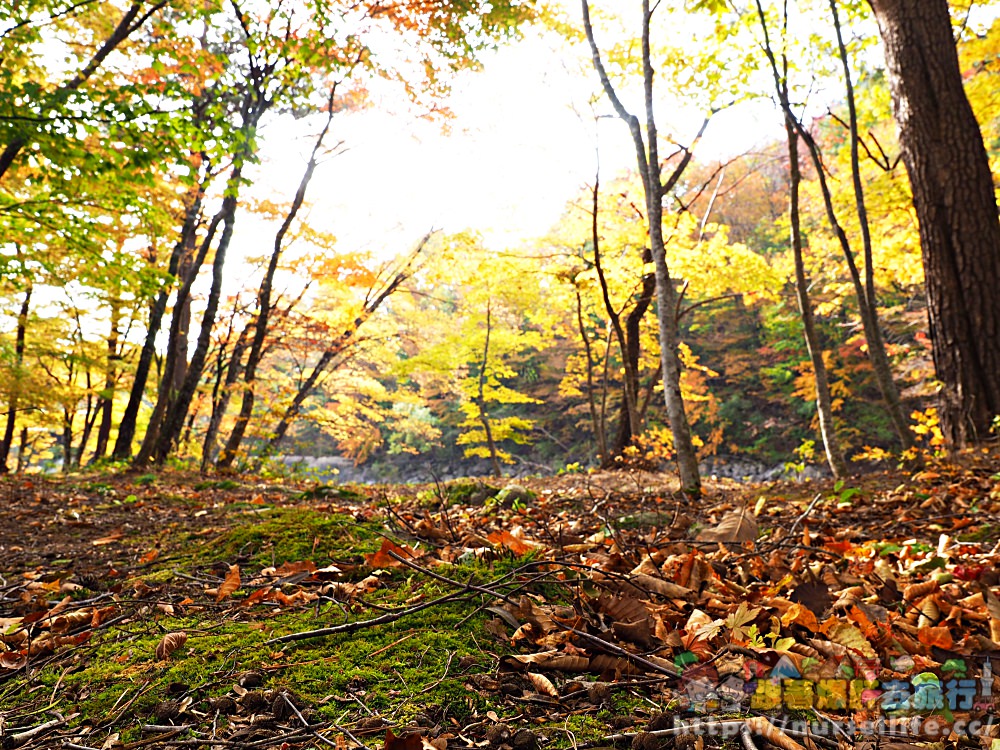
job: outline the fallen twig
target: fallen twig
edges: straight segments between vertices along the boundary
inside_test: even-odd
[[[0,744],[6,750],[11,750],[19,747],[34,739],[36,737],[51,729],[65,724],[67,720],[61,719],[54,719],[19,733],[0,738]]]
[[[406,609],[387,613],[375,618],[367,620],[351,622],[325,628],[288,634],[268,640],[264,644],[284,643],[332,635],[355,632],[365,628],[394,622],[404,617],[440,604],[465,598],[465,593],[452,593],[427,602],[418,604]]]

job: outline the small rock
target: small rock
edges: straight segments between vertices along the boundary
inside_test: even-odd
[[[223,715],[228,715],[234,713],[237,709],[238,704],[234,699],[229,696],[210,697],[207,702],[212,709]]]
[[[525,729],[521,729],[514,734],[511,741],[511,744],[514,750],[535,750],[538,746],[538,742],[536,734],[530,730]]]
[[[260,687],[263,683],[264,679],[261,673],[253,671],[247,671],[239,675],[238,680],[238,684],[242,687],[249,689]]]
[[[504,743],[510,736],[509,730],[505,726],[498,724],[488,726],[485,732],[485,738],[490,744],[492,746],[496,747]]]
[[[672,714],[668,713],[657,712],[652,714],[647,725],[647,731],[657,731],[672,728],[674,724]]]
[[[181,704],[178,700],[168,699],[157,704],[154,708],[152,714],[156,721],[160,723],[165,723],[173,720],[181,713]]]

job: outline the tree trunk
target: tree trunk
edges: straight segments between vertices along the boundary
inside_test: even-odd
[[[153,455],[159,440],[162,426],[174,403],[176,395],[174,374],[176,370],[178,359],[187,357],[187,353],[178,351],[178,343],[180,336],[179,332],[183,319],[182,310],[189,296],[191,288],[214,240],[219,224],[225,220],[230,203],[228,197],[210,223],[193,262],[183,262],[188,270],[178,276],[182,281],[178,288],[168,338],[168,346],[164,362],[157,394],[157,399],[138,453],[134,462],[138,467],[148,463]]]
[[[919,226],[927,292],[933,358],[940,383],[939,412],[943,434],[955,449],[987,438],[994,418],[1000,413],[1000,228],[991,170],[979,126],[964,91],[947,0],[870,0],[883,40],[903,159],[909,175]]]
[[[211,399],[212,409],[209,424],[204,437],[200,471],[205,474],[215,460],[218,450],[217,439],[220,427],[229,405],[233,390],[243,371],[243,357],[247,344],[249,328],[244,327],[238,336],[228,364],[225,368],[225,377],[223,382],[222,363],[225,347],[220,348],[219,356],[220,363]]]
[[[586,362],[587,393],[592,429],[596,442],[599,462],[603,463],[606,459],[607,445],[603,416],[598,413],[594,381],[594,364],[591,343],[584,323],[582,297],[578,285],[575,289],[576,308],[578,328],[585,351]]]
[[[641,431],[645,411],[639,397],[639,368],[641,351],[640,344],[640,328],[642,319],[651,305],[655,295],[656,283],[654,274],[647,274],[643,277],[642,284],[636,304],[628,314],[623,328],[624,336],[623,359],[625,363],[625,376],[630,382],[623,390],[623,400],[631,395],[632,403],[625,406],[633,412],[631,416],[623,412],[609,458],[620,455],[632,443],[632,439]]]
[[[497,478],[503,476],[499,460],[497,447],[493,434],[485,398],[485,386],[488,363],[491,332],[491,301],[487,299],[486,324],[486,331],[483,354],[478,375],[478,384],[477,397],[473,400],[478,409],[480,422],[483,427],[489,453],[492,472],[493,476]]]
[[[272,304],[271,298],[274,279],[286,236],[303,204],[307,189],[317,166],[319,154],[333,118],[335,86],[329,96],[326,122],[315,142],[311,154],[291,205],[275,236],[272,252],[258,294],[258,308],[253,335],[243,375],[245,385],[242,396],[241,407],[232,431],[218,460],[218,468],[229,469],[237,454],[252,415],[255,397],[254,386],[257,369],[263,356]]]
[[[593,63],[605,92],[618,115],[629,127],[644,188],[651,253],[653,258],[658,298],[657,312],[665,402],[668,420],[673,437],[682,491],[691,496],[700,495],[701,483],[696,453],[693,443],[680,386],[681,364],[678,353],[679,333],[677,314],[677,296],[666,260],[662,229],[663,211],[663,197],[678,179],[690,160],[691,151],[687,150],[685,156],[664,186],[658,152],[658,139],[653,107],[653,71],[651,57],[650,30],[651,12],[649,0],[642,1],[642,58],[646,127],[645,142],[639,119],[628,112],[620,100],[606,72],[594,35],[590,17],[588,0],[581,0],[584,28],[592,53]]]
[[[809,137],[792,111],[789,98],[787,57],[783,55],[780,68],[771,41],[766,16],[760,0],[756,0],[756,8],[764,39],[764,51],[770,65],[775,89],[784,115],[790,172],[790,199],[789,214],[791,229],[791,240],[795,269],[796,292],[807,348],[814,373],[818,416],[822,441],[828,464],[834,477],[839,479],[847,476],[847,466],[836,436],[828,376],[808,292],[809,286],[804,264],[799,203],[801,176],[799,149],[799,137],[803,136],[808,141]],[[810,148],[811,155],[816,158],[816,151]]]
[[[606,467],[613,465],[615,457],[620,456],[625,448],[630,444],[632,437],[641,431],[638,416],[638,340],[630,342],[622,325],[620,313],[611,301],[609,287],[603,267],[599,231],[599,174],[592,189],[591,239],[594,256],[594,264],[602,294],[603,303],[620,350],[624,372],[622,398],[620,408],[618,432],[610,453],[604,456],[603,463]],[[635,348],[635,357],[630,356]]]
[[[223,229],[212,264],[212,281],[205,310],[202,316],[198,338],[182,385],[165,416],[153,454],[156,465],[162,465],[180,437],[194,395],[203,373],[222,290],[224,264],[234,227],[237,204],[237,191],[240,180],[241,164],[233,169],[233,176],[222,207]]]
[[[809,295],[809,282],[806,275],[803,254],[799,204],[799,193],[801,181],[798,147],[798,133],[793,122],[786,115],[786,127],[790,172],[790,204],[789,211],[791,230],[791,242],[794,256],[796,294],[808,352],[814,373],[817,410],[821,436],[827,461],[833,475],[837,480],[848,476],[847,466],[835,430],[829,380]]]
[[[846,234],[841,233],[843,245],[848,258],[866,340],[869,358],[887,411],[904,451],[910,449],[915,441],[904,412],[899,390],[894,379],[890,362],[887,354],[878,316],[878,301],[874,278],[873,246],[862,179],[859,154],[860,138],[854,89],[847,50],[844,40],[837,4],[838,0],[829,0],[838,44],[838,50],[844,73],[846,99],[849,115],[852,182],[855,195],[856,211],[861,231],[865,266],[865,278],[863,286],[846,241]],[[833,215],[833,205],[828,199],[828,211]],[[826,180],[821,171],[820,178]]]
[[[139,358],[128,401],[119,426],[118,434],[112,454],[116,460],[129,460],[132,456],[132,445],[135,435],[138,416],[152,363],[156,352],[156,341],[166,310],[170,292],[169,286],[159,292],[151,306],[147,332]],[[174,247],[168,265],[168,272],[172,277],[177,274],[182,258],[193,250],[198,219],[200,215],[205,186],[202,182],[186,209],[181,235]]]
[[[23,364],[26,341],[26,331],[32,288],[30,281],[28,286],[25,290],[24,296],[18,316],[15,344],[15,363],[16,371],[9,398],[6,424],[2,442],[0,446],[0,473],[7,473],[8,469],[7,464],[14,435],[19,395],[19,382],[22,375],[21,370]],[[19,455],[18,464],[21,460]]]
[[[118,364],[121,358],[118,350],[119,344],[119,327],[121,308],[121,301],[115,298],[111,303],[111,316],[110,329],[107,345],[107,359],[104,388],[101,394],[101,399],[99,407],[100,417],[96,444],[90,462],[93,463],[105,457],[111,434],[115,389],[118,377]]]

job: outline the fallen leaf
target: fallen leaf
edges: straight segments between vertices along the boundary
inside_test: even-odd
[[[495,546],[508,549],[516,555],[524,555],[537,548],[516,537],[506,530],[492,532],[487,536],[487,540]]]
[[[376,553],[363,555],[368,567],[375,568],[398,567],[404,565],[389,555],[390,551],[401,557],[411,559],[417,556],[415,551],[405,546],[398,545],[388,539],[383,539],[381,547]]]
[[[123,538],[124,532],[120,529],[116,529],[110,535],[96,539],[90,543],[94,546],[101,546],[111,544]]]
[[[737,543],[756,540],[759,530],[756,519],[746,507],[741,511],[735,511],[724,516],[718,525],[713,528],[701,531],[697,536],[698,541]]]
[[[935,646],[944,649],[951,649],[954,644],[950,630],[946,627],[922,627],[917,633],[919,642],[927,646]]]
[[[760,716],[754,716],[746,720],[746,725],[751,731],[767,740],[768,742],[782,750],[806,750],[804,747],[772,724],[766,717]]]
[[[0,668],[11,670],[18,670],[23,668],[28,662],[28,655],[24,652],[5,651],[0,653]]]
[[[811,610],[798,603],[794,603],[781,617],[781,623],[785,628],[792,624],[797,624],[811,631],[816,632],[820,631],[820,626],[816,616]]]
[[[229,571],[224,581],[218,588],[216,595],[216,601],[220,602],[232,595],[233,592],[240,588],[242,582],[239,565],[230,565]]]
[[[526,675],[535,689],[540,694],[547,695],[553,697],[558,697],[558,691],[550,680],[545,676],[538,673],[528,672]]]
[[[155,651],[155,655],[158,660],[163,660],[169,657],[175,651],[184,645],[188,638],[187,634],[182,631],[176,631],[165,635],[156,647]]]

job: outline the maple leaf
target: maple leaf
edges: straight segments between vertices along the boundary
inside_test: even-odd
[[[732,631],[732,638],[739,640],[746,640],[748,633],[748,627],[755,619],[762,609],[758,607],[752,609],[748,608],[745,602],[740,602],[735,612],[729,615],[724,621],[724,626]]]

